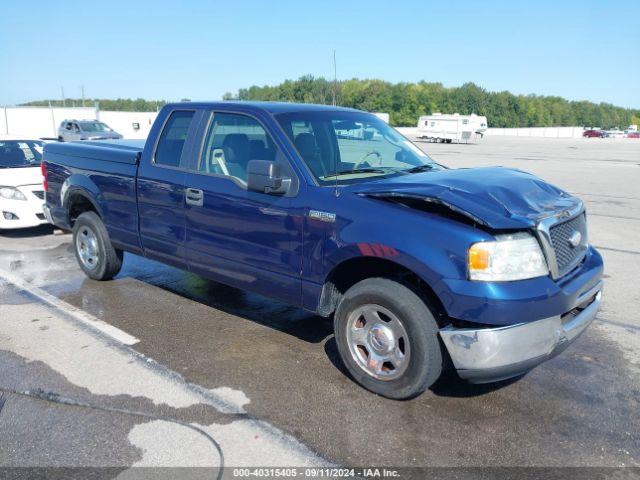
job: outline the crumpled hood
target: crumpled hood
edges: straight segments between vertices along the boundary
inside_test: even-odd
[[[367,196],[390,199],[406,197],[417,198],[447,206],[454,211],[465,215],[479,223],[495,229],[513,229],[530,228],[536,225],[537,220],[568,209],[573,209],[581,203],[579,199],[542,180],[535,176],[519,170],[500,167],[486,167],[488,168],[450,169],[395,177],[346,187],[348,191]]]
[[[0,168],[0,186],[8,186],[15,187],[29,185],[42,184],[43,180],[40,166],[39,165],[35,167],[11,168]]]

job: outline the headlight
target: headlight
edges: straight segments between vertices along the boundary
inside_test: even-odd
[[[11,200],[27,200],[23,193],[15,188],[11,187],[0,187],[0,197]]]
[[[469,276],[471,280],[486,281],[507,281],[527,279],[547,275],[549,271],[548,266],[537,239],[528,233],[523,232],[515,234],[497,235],[495,241],[476,243],[469,248],[468,261]]]

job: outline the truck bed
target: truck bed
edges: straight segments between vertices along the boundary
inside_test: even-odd
[[[62,155],[65,157],[73,157],[128,164],[136,164],[141,154],[144,147],[144,140],[106,140],[104,141],[87,141],[69,142],[51,143],[47,145],[47,153],[50,160],[55,161],[58,155]]]
[[[138,236],[138,222],[136,178],[139,160],[144,147],[144,141],[120,140],[107,140],[105,141],[86,141],[51,143],[45,145],[43,158],[46,164],[48,181],[47,202],[53,222],[63,228],[70,228],[68,221],[68,203],[77,195],[82,195],[93,200],[94,208],[104,220],[112,241],[117,247],[135,251],[139,245]]]

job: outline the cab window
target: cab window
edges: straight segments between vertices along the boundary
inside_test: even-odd
[[[157,144],[154,160],[156,164],[171,167],[177,167],[179,166],[188,132],[195,113],[194,111],[175,111],[172,112],[163,129]]]
[[[259,122],[255,119],[245,115],[229,113],[213,113],[206,136],[198,168],[198,172],[233,177],[245,185],[247,178],[247,167],[250,160],[257,160],[280,161],[284,160],[270,137]]]

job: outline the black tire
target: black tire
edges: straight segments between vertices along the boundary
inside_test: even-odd
[[[443,369],[443,357],[438,337],[438,327],[432,312],[422,299],[411,289],[395,281],[383,278],[370,278],[357,283],[346,292],[337,307],[334,318],[334,328],[337,347],[344,363],[354,380],[367,389],[382,396],[393,399],[409,399],[421,394],[439,378]],[[369,305],[380,306],[397,317],[407,335],[410,348],[406,365],[397,378],[387,379],[376,378],[360,365],[350,350],[348,332],[359,311]]]
[[[90,211],[82,213],[76,220],[73,229],[73,243],[75,255],[79,265],[84,272],[89,278],[100,281],[112,279],[121,270],[123,259],[123,252],[114,248],[111,243],[108,233],[101,219],[95,212]],[[96,249],[95,260],[89,264],[81,258],[83,238],[95,238]]]

